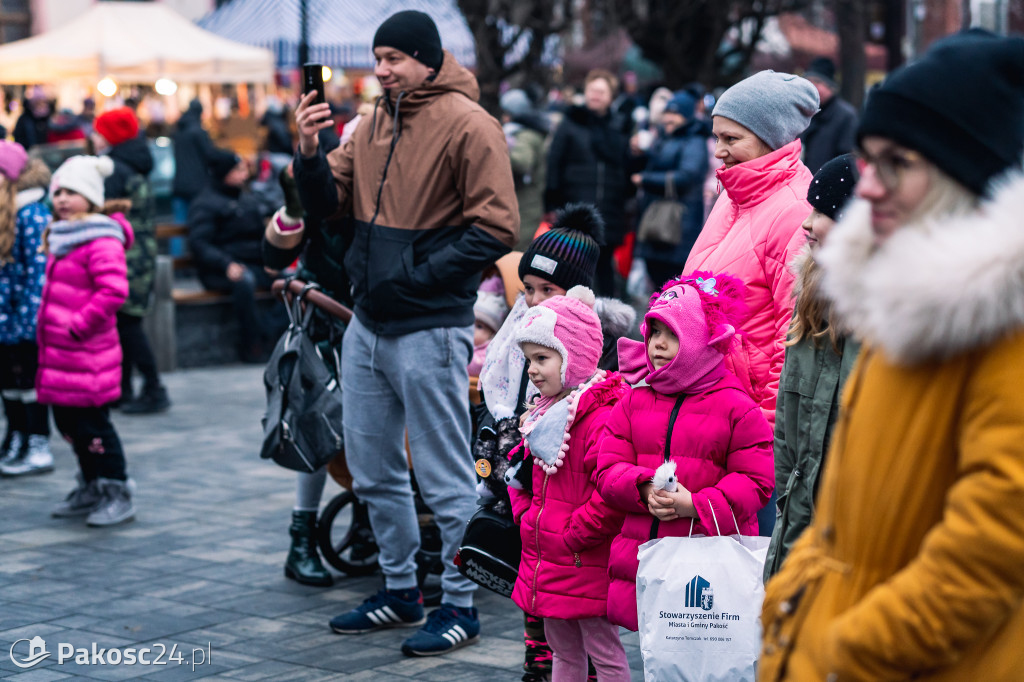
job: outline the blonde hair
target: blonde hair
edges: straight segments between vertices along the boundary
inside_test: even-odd
[[[4,177],[0,177],[0,266],[13,261],[12,252],[15,238],[17,211],[17,193],[15,184]]]
[[[939,219],[952,216],[964,215],[978,209],[981,201],[980,197],[948,175],[931,162],[926,161],[926,167],[929,177],[929,188],[915,210],[908,219],[908,223]]]
[[[796,301],[788,332],[786,346],[792,346],[809,337],[815,347],[819,347],[823,338],[828,337],[834,351],[839,352],[839,341],[842,333],[833,319],[832,303],[822,293],[823,268],[815,261],[808,245],[799,257],[799,270],[795,287]]]

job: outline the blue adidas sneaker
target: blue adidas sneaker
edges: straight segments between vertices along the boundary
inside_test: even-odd
[[[387,628],[406,628],[422,626],[425,622],[422,593],[418,590],[408,590],[416,598],[408,600],[403,599],[395,592],[383,589],[376,594],[367,599],[359,606],[332,619],[330,625],[333,631],[340,634],[360,634]]]
[[[402,652],[407,656],[429,656],[443,654],[465,646],[477,643],[480,638],[480,625],[477,608],[462,608],[442,603],[439,608],[429,614],[426,625],[402,644]]]

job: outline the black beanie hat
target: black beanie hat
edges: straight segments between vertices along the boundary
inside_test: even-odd
[[[985,195],[990,179],[1013,166],[1019,167],[1024,146],[1024,39],[1017,37],[1001,37],[981,29],[972,29],[937,41],[919,60],[895,71],[869,94],[857,133],[858,144],[866,136],[880,136],[917,151],[948,175],[979,196]]]
[[[518,270],[520,279],[532,274],[567,290],[576,285],[592,287],[599,254],[599,243],[603,238],[603,220],[595,206],[588,204],[570,204],[557,214],[553,228],[533,240],[522,256]]]
[[[392,47],[401,51],[416,59],[428,67],[440,70],[443,60],[441,40],[435,23],[429,15],[415,10],[405,10],[394,14],[383,22],[377,30],[373,42],[374,49],[380,46]]]
[[[839,89],[835,79],[836,75],[836,66],[832,59],[825,57],[816,57],[809,65],[804,74],[805,78],[810,79],[814,78],[825,83],[834,90]]]
[[[845,154],[831,160],[824,164],[814,176],[808,190],[807,199],[814,209],[833,220],[837,220],[837,215],[841,212],[847,202],[853,195],[855,186],[859,177],[853,154]]]
[[[217,181],[222,181],[227,174],[241,162],[241,158],[235,153],[229,150],[217,149],[211,156],[208,162],[208,167],[210,175]]]

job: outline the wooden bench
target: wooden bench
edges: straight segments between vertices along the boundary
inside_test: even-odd
[[[174,239],[186,240],[188,235],[188,226],[180,223],[163,223],[156,225],[155,232],[158,245],[158,253],[163,253],[169,258],[173,274],[186,273],[195,269],[194,260],[187,250],[180,254],[176,255],[169,253],[169,243]],[[179,280],[171,289],[171,299],[177,304],[190,304],[223,302],[230,301],[230,296],[219,292],[206,290],[196,282],[184,286]],[[256,296],[267,298],[262,292]]]
[[[158,247],[154,285],[154,305],[143,322],[160,371],[172,371],[181,366],[194,366],[226,363],[234,361],[236,326],[230,295],[204,289],[196,277],[190,276],[196,265],[187,250],[171,253],[172,239],[187,239],[188,229],[186,225],[171,223],[160,223],[155,228]],[[271,292],[257,292],[256,299],[269,310],[276,304]]]

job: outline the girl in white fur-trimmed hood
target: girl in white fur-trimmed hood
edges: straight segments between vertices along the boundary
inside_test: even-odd
[[[841,321],[865,346],[845,390],[814,519],[767,588],[763,614],[764,637],[759,680],[1019,680],[1024,663],[1024,407],[1024,177],[1019,166],[1024,144],[1024,40],[973,30],[937,42],[920,60],[893,73],[869,98],[859,130],[861,177],[855,202],[820,251],[825,288]]]

